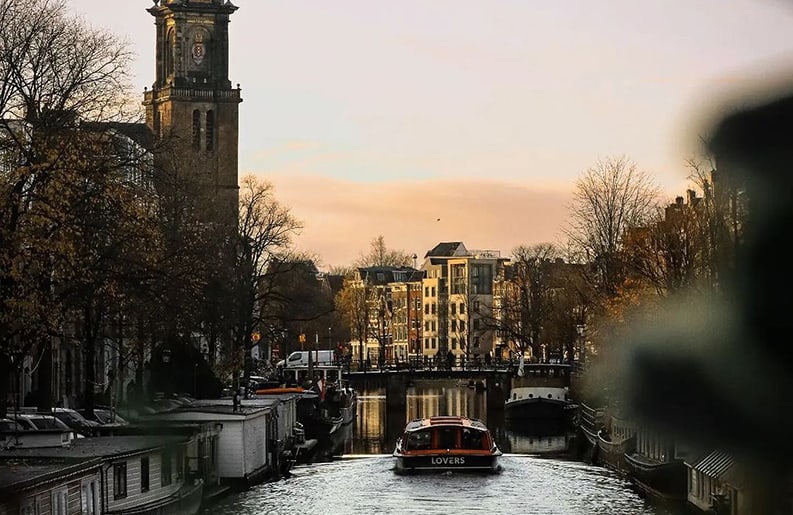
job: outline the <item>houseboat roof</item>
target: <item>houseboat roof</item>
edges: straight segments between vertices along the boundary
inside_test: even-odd
[[[101,464],[101,459],[89,459],[68,464],[56,462],[48,463],[36,463],[32,464],[19,460],[14,460],[9,463],[4,463],[0,469],[0,498],[17,496],[20,492],[32,487],[39,486],[50,481],[56,481],[87,472]]]
[[[138,454],[174,444],[188,441],[191,437],[182,435],[124,435],[122,436],[111,436],[89,437],[74,440],[71,446],[64,447],[21,448],[0,450],[0,460],[19,459],[27,459],[34,460],[38,458],[59,459],[69,462],[78,461],[94,458],[112,458]]]
[[[160,412],[146,416],[145,419],[153,419],[180,413],[201,413],[245,417],[262,413],[266,411],[270,411],[277,406],[280,401],[276,398],[261,398],[257,399],[241,399],[239,407],[235,410],[233,403],[233,399],[211,399],[197,400],[188,405],[175,407],[167,411]]]
[[[411,431],[434,426],[453,426],[470,427],[481,430],[487,431],[487,428],[484,423],[477,419],[472,419],[461,416],[435,416],[427,418],[419,419],[414,419],[407,424],[405,431]]]

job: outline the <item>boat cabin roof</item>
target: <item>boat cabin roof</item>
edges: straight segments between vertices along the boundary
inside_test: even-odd
[[[461,416],[434,416],[429,418],[415,419],[407,424],[405,431],[413,431],[438,426],[454,426],[474,428],[483,431],[487,431],[487,427],[479,419],[472,419]]]

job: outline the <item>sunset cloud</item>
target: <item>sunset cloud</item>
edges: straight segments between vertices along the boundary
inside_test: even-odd
[[[322,268],[350,265],[362,253],[367,251],[371,240],[382,233],[388,246],[418,255],[420,262],[426,252],[440,241],[463,241],[469,249],[485,249],[500,250],[506,257],[516,245],[559,241],[566,218],[570,192],[494,180],[450,179],[366,184],[320,176],[259,173],[260,177],[274,184],[276,197],[304,222],[305,227],[296,242],[298,247],[319,257]]]

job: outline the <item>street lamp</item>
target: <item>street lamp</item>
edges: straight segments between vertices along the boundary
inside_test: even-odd
[[[582,347],[582,340],[586,325],[582,324],[576,325],[577,337],[577,352],[579,361],[583,362],[584,355]]]

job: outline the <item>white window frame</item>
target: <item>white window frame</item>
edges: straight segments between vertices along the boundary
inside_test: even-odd
[[[53,489],[51,492],[51,511],[52,515],[68,515],[68,487],[60,487],[62,488]],[[63,503],[62,505],[57,502],[62,499]]]
[[[81,481],[81,515],[98,515],[101,511],[99,505],[99,488],[98,481],[96,478],[92,478]],[[90,495],[90,503],[88,502]]]

